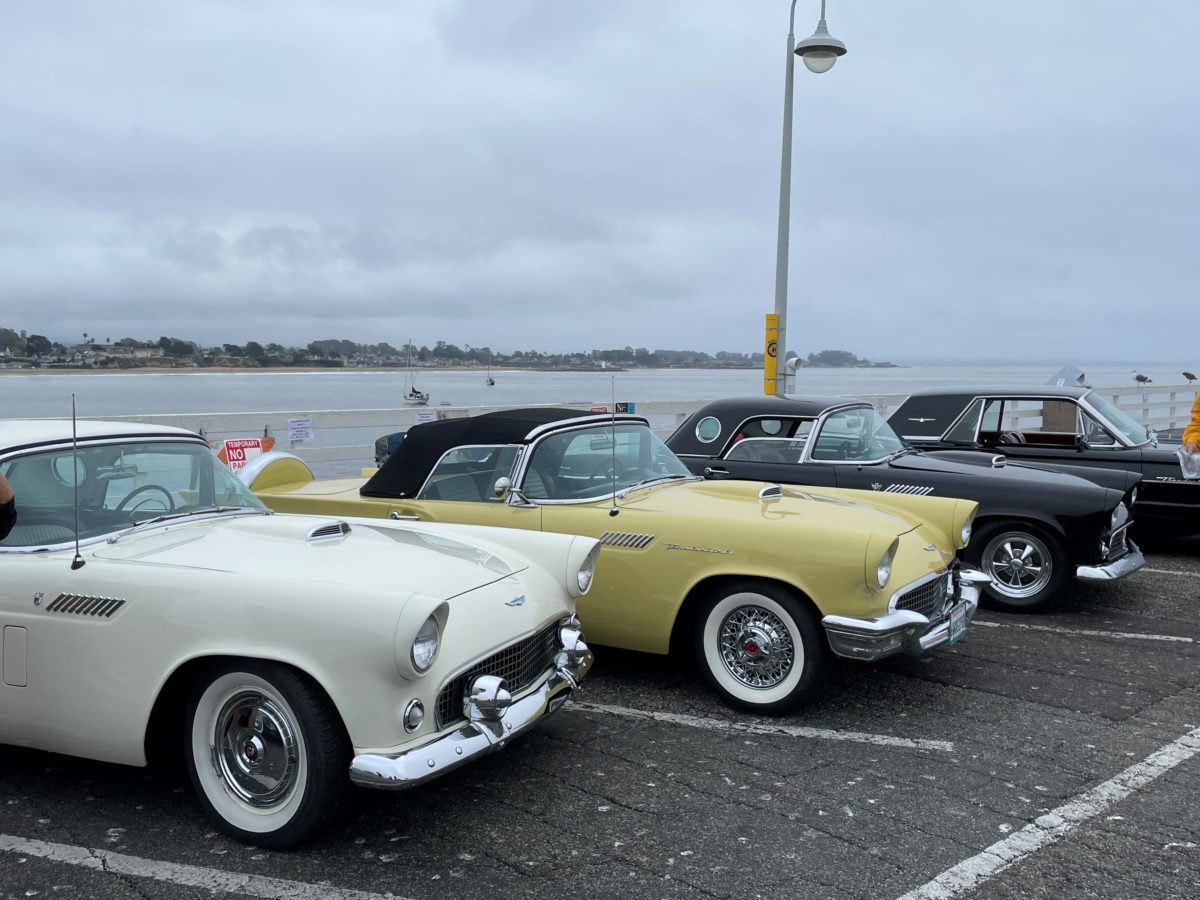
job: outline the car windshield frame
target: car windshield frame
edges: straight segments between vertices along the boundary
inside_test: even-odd
[[[62,550],[78,543],[80,547],[106,542],[152,524],[176,524],[194,517],[271,512],[214,454],[206,442],[177,435],[151,436],[117,436],[80,440],[74,451],[70,439],[0,452],[0,472],[10,475],[17,498],[18,528],[23,524],[53,526],[71,530],[71,535],[55,539],[10,545],[13,534],[0,543],[0,553],[24,553]],[[150,473],[120,470],[126,456],[156,453],[161,456],[177,455],[189,458],[187,473],[160,469],[155,476],[186,474],[196,482],[179,490],[196,492],[194,508],[153,508],[138,516],[139,502],[126,510],[118,508],[134,491],[126,491],[111,508],[108,484]],[[117,465],[96,465],[96,458],[112,448],[118,448]],[[94,524],[75,526],[76,508],[94,518]],[[87,487],[77,502],[71,470],[82,475],[79,487]],[[45,514],[46,522],[28,522],[31,512]],[[148,481],[134,488],[153,484],[173,494],[174,488]],[[36,467],[27,474],[20,473],[19,466],[32,464]],[[48,486],[60,495],[50,499],[43,489]],[[64,476],[55,461],[67,459]],[[236,493],[238,503],[230,503],[229,491]],[[38,458],[45,458],[44,471],[39,471]],[[206,471],[201,462],[211,460],[211,469]],[[47,476],[58,481],[57,488],[51,484]],[[41,484],[25,482],[34,478]]]
[[[580,505],[627,495],[631,491],[656,484],[688,481],[703,480],[691,472],[675,452],[645,423],[617,420],[615,427],[617,434],[646,434],[651,442],[650,454],[665,453],[673,460],[678,469],[651,477],[642,476],[630,478],[624,481],[619,478],[606,480],[597,486],[604,488],[601,492],[593,495],[559,498],[532,497],[525,493],[529,473],[541,451],[549,441],[587,431],[596,431],[599,438],[614,430],[613,422],[593,421],[550,430],[531,442],[518,461],[513,482],[517,486],[522,498],[535,505]],[[551,477],[563,477],[560,458],[558,472]]]
[[[1082,411],[1092,416],[1123,444],[1128,447],[1140,447],[1151,443],[1153,439],[1148,428],[1138,423],[1118,407],[1094,391],[1090,391],[1079,400],[1078,405]]]
[[[869,465],[882,463],[896,455],[899,451],[912,448],[910,443],[897,433],[885,416],[868,403],[860,403],[836,406],[824,411],[810,431],[804,452],[800,460],[800,464],[833,465]],[[829,419],[838,414],[855,411],[865,411],[875,416],[883,427],[887,429],[898,444],[896,448],[876,457],[868,459],[826,459],[814,458],[813,454],[820,440],[823,431]],[[879,433],[877,427],[874,433]]]

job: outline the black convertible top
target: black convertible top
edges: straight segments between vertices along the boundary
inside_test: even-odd
[[[554,408],[521,408],[487,413],[472,417],[448,419],[416,425],[409,429],[403,441],[379,470],[360,488],[360,495],[367,497],[394,498],[410,498],[416,496],[432,469],[447,451],[461,446],[529,443],[544,426],[560,422],[603,422],[611,419],[611,415],[582,412],[578,410]],[[644,419],[619,414],[617,421],[645,423]]]

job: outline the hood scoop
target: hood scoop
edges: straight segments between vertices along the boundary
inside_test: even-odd
[[[344,521],[340,520],[320,525],[312,529],[305,538],[309,542],[314,542],[341,539],[351,533],[351,526]]]
[[[781,498],[784,494],[782,487],[778,484],[766,484],[760,490],[758,494],[758,499],[762,501]]]

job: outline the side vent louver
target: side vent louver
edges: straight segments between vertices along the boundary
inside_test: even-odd
[[[763,486],[758,495],[759,500],[775,499],[783,497],[784,493],[782,487],[777,484],[768,484]]]
[[[338,521],[319,526],[310,531],[307,537],[308,542],[341,538],[347,535],[351,532],[351,528],[349,524],[343,521]]]
[[[46,607],[46,612],[102,618],[111,618],[127,601],[123,599],[69,594],[61,594]]]
[[[893,484],[885,489],[883,493],[896,493],[900,494],[924,496],[933,492],[934,488],[930,486],[925,486],[906,484]]]
[[[633,549],[645,549],[654,539],[654,535],[607,531],[600,536],[601,545]]]

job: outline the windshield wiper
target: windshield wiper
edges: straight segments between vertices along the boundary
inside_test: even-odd
[[[199,515],[220,514],[234,512],[241,514],[245,513],[260,514],[271,514],[272,510],[253,507],[227,506],[213,506],[177,512],[161,514],[152,518],[140,521],[106,539],[109,544],[115,544],[123,537],[154,525],[160,524],[167,521]]]
[[[913,447],[904,447],[888,455],[887,461],[893,460],[901,456],[911,453],[919,453],[923,452],[919,448]]]
[[[700,477],[690,474],[678,474],[660,475],[645,479],[628,486],[617,492],[617,496],[622,497],[626,495],[631,491],[635,489],[655,483],[675,480],[699,478]]]

